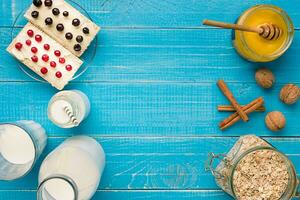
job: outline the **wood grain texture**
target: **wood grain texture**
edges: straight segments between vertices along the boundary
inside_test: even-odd
[[[300,64],[298,60],[300,47],[300,5],[298,0],[253,0],[249,1],[239,0],[228,2],[228,0],[209,1],[199,0],[121,0],[77,0],[88,12],[94,20],[102,29],[98,37],[99,41],[96,57],[85,74],[71,83],[66,89],[79,89],[86,93],[91,100],[92,110],[88,119],[78,128],[66,130],[54,126],[47,118],[46,112],[48,101],[57,91],[48,85],[34,81],[25,75],[18,67],[17,62],[5,50],[11,40],[10,33],[12,24],[18,14],[30,4],[31,0],[0,0],[0,115],[0,121],[13,121],[23,119],[32,119],[42,124],[50,137],[46,150],[31,173],[23,179],[10,182],[0,181],[0,199],[10,200],[35,199],[36,193],[38,170],[42,159],[68,136],[83,134],[94,136],[103,146],[107,155],[107,165],[99,188],[93,199],[126,200],[156,199],[169,200],[227,200],[232,199],[218,188],[211,174],[204,171],[204,164],[208,152],[222,153],[227,151],[240,135],[252,133],[264,136],[280,150],[287,154],[294,163],[299,174],[300,171],[299,147],[300,143],[300,125],[298,121],[300,114],[300,103],[290,106],[282,104],[278,97],[280,89],[286,83],[300,83]],[[280,6],[289,13],[297,30],[291,47],[284,56],[273,62],[265,64],[247,62],[237,55],[231,43],[231,31],[202,26],[201,21],[205,18],[234,22],[243,10],[260,3],[270,3]],[[224,79],[240,103],[245,104],[259,96],[264,96],[267,111],[280,110],[286,115],[287,127],[279,133],[272,133],[264,125],[265,112],[249,114],[250,122],[246,124],[241,122],[221,133],[217,124],[231,113],[217,112],[217,105],[228,103],[215,84],[220,78]],[[256,85],[254,77],[256,69],[262,66],[270,67],[276,76],[276,84],[271,90],[264,90]]]

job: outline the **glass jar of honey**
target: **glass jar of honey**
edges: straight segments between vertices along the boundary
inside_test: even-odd
[[[292,42],[294,34],[294,27],[292,22],[290,18],[285,11],[280,8],[276,6],[270,5],[257,5],[247,10],[241,15],[237,21],[237,24],[244,25],[251,27],[257,27],[261,25],[266,23],[273,24],[277,25],[282,31],[281,35],[278,39],[274,40],[268,40],[262,37],[257,33],[233,30],[233,44],[238,53],[244,58],[250,61],[255,62],[269,62],[274,60],[281,56],[284,52],[288,49]]]

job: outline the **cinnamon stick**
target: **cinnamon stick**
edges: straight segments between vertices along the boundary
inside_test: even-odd
[[[219,110],[217,111],[224,112],[234,112],[236,111],[234,107],[231,105],[218,105],[217,109]],[[265,107],[263,106],[262,106],[258,108],[254,111],[259,112],[263,112],[265,111]],[[243,109],[243,107],[246,105],[241,105]]]
[[[219,80],[217,83],[217,84],[220,89],[230,102],[237,112],[238,114],[245,122],[249,121],[249,119],[245,112],[244,112],[242,108],[234,97],[230,90],[229,89],[226,84],[223,80]]]
[[[248,114],[249,114],[257,109],[263,105],[264,101],[262,97],[259,97],[248,104],[242,108],[245,113]],[[241,118],[238,114],[237,112],[234,113],[229,116],[229,117],[222,121],[219,125],[220,129],[223,130],[231,126],[240,120]]]

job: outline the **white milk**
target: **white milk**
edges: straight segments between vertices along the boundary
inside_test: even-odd
[[[40,186],[39,192],[43,198],[39,198],[44,200],[51,199],[45,197],[48,195],[53,196],[55,200],[74,200],[74,190],[70,184],[62,178],[70,179],[77,186],[78,198],[80,200],[86,200],[91,198],[95,192],[99,184],[105,163],[105,155],[101,146],[92,138],[85,136],[77,136],[66,140],[66,141],[51,153],[47,157],[43,162],[40,169],[39,178],[40,185],[46,179],[50,179]]]

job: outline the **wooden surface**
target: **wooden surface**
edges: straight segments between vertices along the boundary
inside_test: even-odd
[[[251,133],[263,136],[291,158],[300,173],[300,103],[290,106],[283,105],[278,98],[280,87],[289,82],[300,84],[300,9],[299,0],[255,0],[215,1],[193,0],[77,0],[103,29],[99,35],[99,46],[95,60],[85,74],[71,83],[66,89],[80,89],[89,96],[92,106],[91,116],[77,129],[65,130],[56,127],[48,120],[46,115],[47,103],[56,90],[45,84],[33,81],[18,68],[17,63],[5,50],[11,39],[9,35],[13,21],[20,11],[30,4],[30,0],[0,0],[0,104],[0,121],[13,121],[23,119],[31,119],[43,124],[49,136],[49,142],[46,151],[31,173],[23,179],[11,182],[0,182],[0,199],[35,199],[38,169],[44,156],[70,135],[85,134],[95,137],[103,146],[107,156],[107,163],[103,178],[94,199],[124,200],[129,199],[160,199],[221,200],[232,199],[219,189],[210,173],[204,171],[204,165],[208,152],[222,153],[227,151],[240,135]],[[234,22],[241,12],[251,6],[262,3],[270,3],[280,6],[290,14],[296,28],[294,41],[287,53],[275,62],[264,64],[250,63],[239,57],[231,45],[231,31],[200,26],[202,19],[207,18],[230,22]],[[246,124],[241,122],[223,132],[218,129],[217,123],[229,114],[217,112],[217,105],[229,103],[216,86],[217,79],[224,79],[241,104],[245,104],[259,96],[265,97],[267,111],[280,110],[287,116],[287,127],[279,133],[269,132],[264,124],[265,113],[254,113],[250,115],[250,122]],[[268,66],[273,70],[277,78],[275,87],[266,91],[257,86],[254,79],[255,70],[261,66]]]

